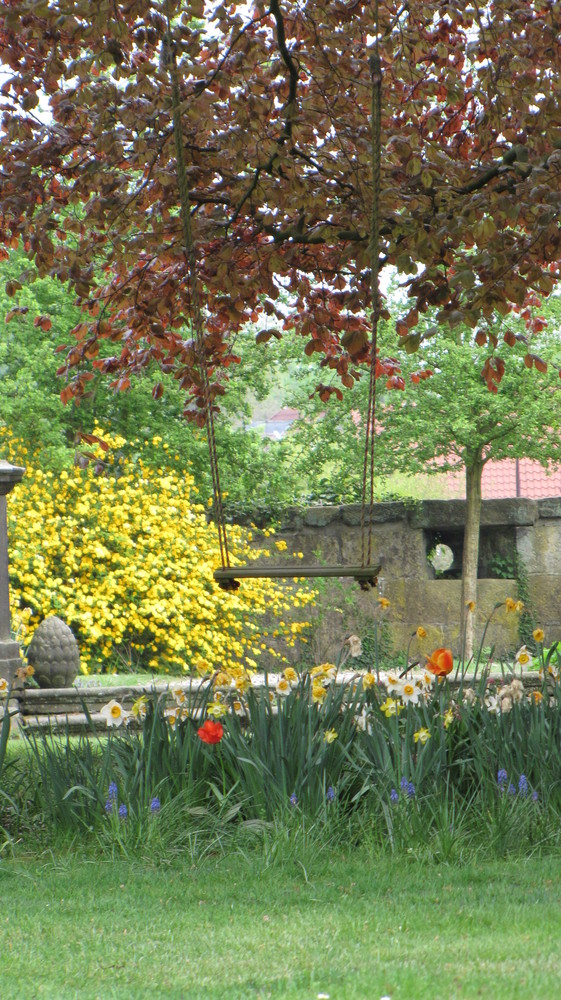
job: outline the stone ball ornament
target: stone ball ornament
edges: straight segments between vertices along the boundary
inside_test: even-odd
[[[78,643],[71,630],[65,622],[57,616],[48,616],[36,629],[27,651],[27,661],[34,669],[34,677],[41,688],[62,688],[71,686],[79,671],[80,659]]]

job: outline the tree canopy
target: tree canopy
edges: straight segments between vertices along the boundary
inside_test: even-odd
[[[419,342],[418,319],[436,307],[436,326],[467,324],[489,348],[485,379],[492,386],[501,378],[485,325],[497,314],[520,309],[534,330],[540,323],[527,304],[550,292],[558,277],[561,248],[561,4],[552,0],[407,0],[380,0],[377,27],[374,4],[347,0],[233,4],[183,0],[4,0],[0,14],[0,58],[8,75],[1,88],[2,138],[0,145],[0,249],[23,245],[39,272],[71,283],[83,312],[65,361],[71,378],[65,394],[84,392],[94,364],[125,388],[131,376],[152,362],[175,374],[188,399],[187,411],[195,417],[202,400],[196,351],[185,331],[193,313],[179,213],[169,62],[176,61],[180,79],[181,125],[201,294],[206,317],[205,348],[216,399],[234,354],[230,337],[246,323],[262,318],[262,339],[291,331],[303,337],[303,349],[352,388],[368,334],[370,300],[369,222],[372,206],[369,54],[377,36],[383,77],[379,265],[397,269],[410,298],[392,318],[404,343],[413,350]],[[379,362],[389,386],[401,387],[399,367],[391,358]],[[340,392],[329,371],[318,389],[323,399]],[[100,356],[100,339],[115,344],[113,352]],[[290,309],[280,306],[281,288],[290,294]],[[7,289],[16,296],[21,278]]]

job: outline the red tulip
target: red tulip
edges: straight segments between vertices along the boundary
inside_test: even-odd
[[[448,675],[453,669],[453,656],[451,650],[444,648],[440,648],[435,650],[427,660],[426,667],[431,673],[438,677],[443,677]]]
[[[216,744],[220,742],[223,736],[224,731],[221,723],[210,720],[207,719],[197,732],[200,739],[207,744]]]

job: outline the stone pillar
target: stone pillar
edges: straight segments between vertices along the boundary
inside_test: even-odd
[[[4,460],[0,460],[0,676],[9,680],[13,680],[17,668],[22,665],[20,644],[12,639],[9,595],[8,554],[7,511],[7,496],[12,489],[22,478],[25,472],[25,468],[14,466]]]

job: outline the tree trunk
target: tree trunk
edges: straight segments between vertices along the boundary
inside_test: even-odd
[[[461,611],[462,635],[464,639],[464,659],[468,659],[473,655],[476,614],[468,608],[469,601],[476,605],[477,597],[477,577],[481,512],[481,482],[484,463],[481,454],[475,460],[466,465],[466,513],[464,533],[462,572],[462,604]]]

